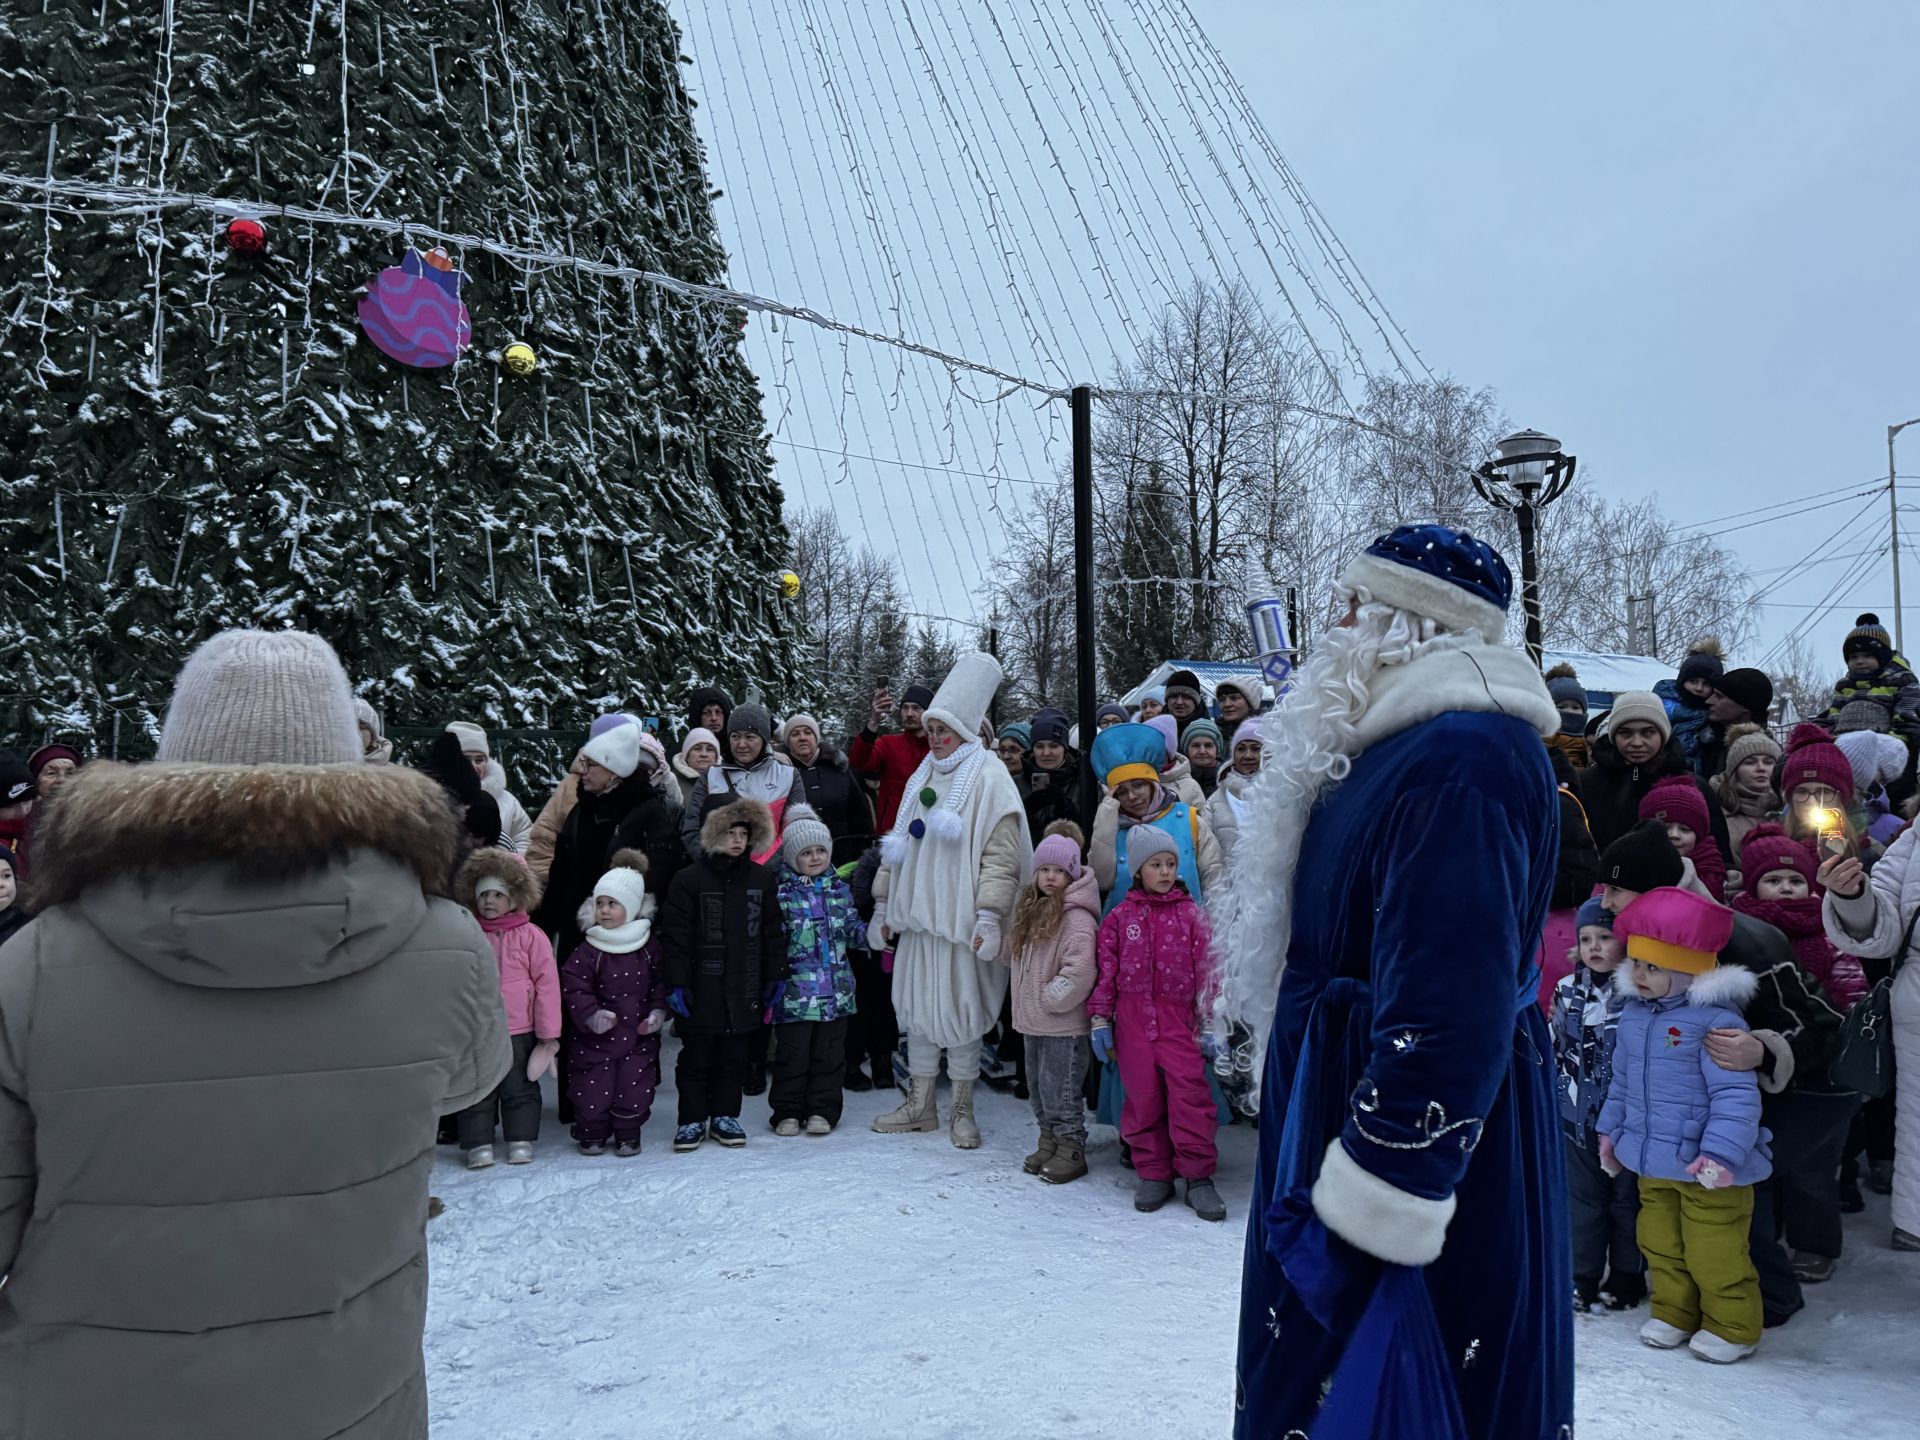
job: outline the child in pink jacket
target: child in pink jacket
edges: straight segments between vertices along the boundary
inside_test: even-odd
[[[541,1101],[538,1079],[553,1063],[562,1029],[560,986],[551,939],[530,921],[528,912],[538,900],[539,886],[521,857],[501,848],[476,850],[461,872],[460,896],[479,920],[495,952],[514,1058],[506,1075],[491,1094],[456,1117],[457,1136],[469,1169],[485,1169],[495,1162],[493,1142],[497,1117],[506,1141],[508,1164],[530,1164],[539,1128]]]
[[[1173,1196],[1175,1174],[1186,1180],[1186,1202],[1203,1220],[1223,1221],[1227,1211],[1215,1187],[1217,1113],[1198,1036],[1212,1000],[1213,975],[1205,917],[1178,878],[1179,853],[1171,837],[1151,825],[1135,827],[1128,854],[1134,876],[1132,887],[1101,924],[1098,945],[1099,978],[1089,1000],[1093,1053],[1103,1062],[1116,1057],[1126,1095],[1120,1125],[1137,1170],[1136,1210],[1154,1212]]]

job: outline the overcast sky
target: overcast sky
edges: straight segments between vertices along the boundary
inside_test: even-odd
[[[1920,6],[1908,3],[1508,3],[1356,3],[1352,0],[1192,0],[1294,166],[1433,367],[1496,388],[1514,420],[1559,435],[1597,485],[1658,494],[1668,515],[1689,524],[1886,475],[1885,426],[1920,414]],[[1846,519],[1851,505],[1727,537],[1754,570],[1788,564]],[[1823,597],[1853,561],[1823,563],[1782,587],[1760,619],[1764,651]],[[1812,632],[1817,649],[1834,654],[1855,613],[1871,606],[1891,621],[1891,573],[1884,562],[1863,577]],[[1920,513],[1911,514],[1906,584],[1909,613],[1920,626]],[[1858,522],[1844,553],[1886,540],[1884,503]],[[1920,427],[1900,438],[1901,471],[1920,476]]]

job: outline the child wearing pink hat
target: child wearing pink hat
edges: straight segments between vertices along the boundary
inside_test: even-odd
[[[1716,963],[1733,932],[1733,912],[1691,891],[1666,886],[1640,895],[1617,917],[1613,932],[1624,940],[1630,965],[1617,973],[1628,1000],[1619,1018],[1608,1095],[1597,1122],[1601,1165],[1610,1174],[1625,1170],[1638,1175],[1641,1206],[1637,1238],[1648,1263],[1653,1316],[1639,1332],[1644,1344],[1664,1350],[1686,1345],[1701,1359],[1728,1364],[1752,1354],[1762,1333],[1762,1305],[1758,1277],[1748,1249],[1755,1186],[1773,1173],[1756,1074],[1721,1068],[1704,1045],[1711,1029],[1747,1029],[1741,1010],[1758,988],[1752,971]]]
[[[1837,1010],[1848,1011],[1870,989],[1858,958],[1839,952],[1827,937],[1822,918],[1824,891],[1817,878],[1819,861],[1811,844],[1792,838],[1778,824],[1764,823],[1751,830],[1744,855],[1748,885],[1733,903],[1735,910],[1770,924],[1787,936],[1802,968],[1818,980]]]
[[[1715,900],[1724,897],[1728,870],[1714,837],[1706,797],[1690,775],[1673,775],[1654,784],[1639,803],[1639,821],[1655,820],[1664,825],[1677,853],[1692,862],[1697,878]]]
[[[1034,852],[1033,877],[1016,903],[1011,931],[998,959],[1012,966],[1011,1002],[1014,1027],[1023,1036],[1031,1102],[1040,1140],[1022,1168],[1051,1184],[1066,1184],[1087,1174],[1084,1089],[1089,1063],[1089,1019],[1085,1005],[1098,977],[1097,941],[1101,904],[1094,873],[1081,862],[1082,832],[1069,820],[1051,824]]]

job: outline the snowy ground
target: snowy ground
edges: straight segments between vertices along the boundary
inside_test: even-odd
[[[426,1340],[435,1440],[620,1440],[700,1434],[733,1437],[1075,1437],[1224,1435],[1230,1429],[1235,1306],[1254,1135],[1243,1125],[1222,1132],[1220,1189],[1232,1212],[1226,1225],[1207,1225],[1178,1203],[1150,1217],[1131,1210],[1132,1172],[1119,1167],[1111,1130],[1097,1130],[1092,1175],[1063,1189],[1046,1186],[1019,1168],[1034,1134],[1027,1104],[980,1088],[981,1151],[958,1152],[941,1135],[877,1136],[866,1125],[899,1094],[849,1095],[841,1130],[824,1139],[772,1137],[764,1097],[746,1101],[747,1148],[672,1155],[671,1041],[666,1079],[638,1159],[580,1157],[548,1108],[535,1165],[467,1174],[446,1149],[434,1183],[448,1210],[432,1227],[432,1301]],[[1757,1358],[1727,1370],[1641,1348],[1633,1335],[1646,1310],[1580,1320],[1578,1417],[1581,1440],[1659,1440],[1700,1435],[1890,1437],[1920,1434],[1920,1256],[1888,1252],[1885,1201],[1878,1198],[1849,1225],[1847,1262],[1789,1326],[1769,1333]]]

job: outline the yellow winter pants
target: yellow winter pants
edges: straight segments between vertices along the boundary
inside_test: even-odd
[[[1636,1240],[1648,1263],[1653,1317],[1690,1333],[1703,1328],[1727,1342],[1757,1344],[1762,1334],[1762,1305],[1758,1277],[1750,1257],[1749,1234],[1754,1203],[1751,1185],[1709,1190],[1699,1184],[1644,1177],[1638,1179],[1641,1202]]]

